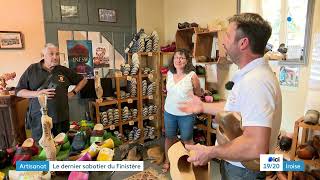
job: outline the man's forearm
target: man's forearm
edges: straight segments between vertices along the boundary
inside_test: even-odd
[[[39,92],[37,91],[33,91],[25,89],[21,89],[23,90],[18,91],[17,95],[18,97],[29,98],[34,98],[38,96]]]
[[[243,137],[245,136],[240,136],[229,143],[224,145],[212,146],[211,152],[210,154],[211,158],[215,158],[233,161],[245,161],[252,160],[256,159],[260,157],[260,154],[265,154],[269,151],[262,148],[257,143],[253,143],[253,140],[249,138]]]
[[[84,77],[76,86],[73,90],[77,92],[78,92],[86,85],[87,81],[86,77],[85,79]]]
[[[225,102],[226,101],[218,101],[220,102],[208,103],[203,103],[203,108],[202,112],[204,113],[211,114],[216,114],[216,113],[224,110]]]

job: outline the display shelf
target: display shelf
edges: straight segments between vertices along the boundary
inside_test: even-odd
[[[136,97],[132,97],[128,98],[120,99],[118,101],[122,103],[126,102],[130,104],[131,103],[133,103],[133,101],[136,101],[140,98]]]
[[[160,93],[158,84],[160,83],[160,52],[153,52],[151,53],[137,53],[139,57],[140,65],[139,75],[138,79],[138,86],[139,98],[138,102],[139,110],[139,116],[138,127],[142,132],[144,131],[143,122],[145,118],[142,113],[143,107],[143,105],[146,101],[155,105],[158,107],[157,113],[153,115],[155,116],[153,120],[155,129],[155,135],[159,138],[161,123],[159,122],[161,118],[157,118],[161,115],[159,110],[160,106]],[[152,95],[147,96],[149,95],[143,96],[142,93],[142,81],[148,78],[148,81],[155,82],[156,86],[156,92],[153,92]],[[151,72],[153,73],[143,74],[143,72],[141,69],[145,69],[143,68],[147,67],[154,71]],[[143,143],[144,139],[144,134],[142,133],[141,132],[140,143]],[[130,62],[132,57],[129,53],[129,57],[128,61]]]
[[[147,116],[143,116],[142,120],[143,119],[144,120],[157,120],[156,116],[157,118],[157,114],[151,114]]]
[[[195,32],[195,29],[193,28],[185,28],[183,29],[178,29],[176,32],[175,38],[176,40],[176,48],[178,49],[182,49],[180,48],[188,49],[191,53],[193,48],[192,37]]]
[[[133,123],[140,121],[137,119],[132,119],[130,120],[122,121],[122,125],[123,125],[129,124],[129,126],[131,122],[135,122]]]
[[[143,124],[142,109],[143,101],[151,101],[160,108],[160,105],[156,103],[159,102],[157,97],[160,96],[158,88],[151,98],[149,96],[145,96],[145,98],[142,98],[142,82],[143,78],[149,78],[152,76],[157,85],[159,81],[160,77],[159,70],[159,58],[160,52],[152,52],[150,53],[138,53],[139,58],[140,66],[139,70],[136,75],[123,75],[119,71],[110,77],[114,80],[116,96],[113,100],[102,100],[98,99],[89,103],[90,107],[94,106],[96,123],[101,123],[100,111],[100,107],[107,106],[103,108],[108,109],[110,105],[114,109],[118,109],[119,117],[119,123],[110,125],[105,125],[104,128],[112,130],[116,129],[119,130],[119,133],[124,134],[124,130],[130,126],[135,126],[143,131]],[[122,88],[120,85],[124,80],[125,82],[124,86],[126,86],[128,81],[131,81],[132,78],[136,78],[137,82],[137,93],[136,97],[122,98],[120,96],[120,92]],[[122,107],[127,103],[130,108],[134,107],[137,111],[137,119],[125,120],[122,117]],[[148,67],[156,71],[152,73],[146,74],[142,74],[141,68]],[[159,115],[157,114],[153,114],[155,123],[159,120]],[[144,140],[143,133],[136,142],[143,142]],[[129,54],[128,64],[132,63],[131,62],[131,54]],[[93,118],[93,113],[90,109],[90,114]],[[159,130],[154,134],[159,137],[157,133]],[[127,143],[133,143],[131,142],[124,142]]]
[[[304,161],[305,165],[308,165],[313,167],[314,168],[319,169],[320,167],[320,159],[306,160],[298,158],[296,152],[297,149],[300,144],[304,144],[310,139],[312,138],[308,137],[313,134],[315,132],[319,132],[320,130],[320,124],[314,125],[304,123],[304,117],[301,117],[295,122],[294,131],[291,149],[289,155],[290,153],[290,159],[293,160],[300,160]],[[293,178],[293,172],[288,172],[288,180],[292,180]]]
[[[120,123],[116,124],[115,124],[103,126],[104,128],[104,129],[108,130],[109,129],[113,130],[113,126],[115,128],[120,126]]]
[[[136,53],[140,56],[156,56],[161,52],[159,51],[155,52],[138,52]],[[132,53],[128,53],[129,57],[130,56],[134,55]]]

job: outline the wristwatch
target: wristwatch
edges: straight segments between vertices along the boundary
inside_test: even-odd
[[[72,90],[72,93],[75,95],[78,93],[74,90]]]

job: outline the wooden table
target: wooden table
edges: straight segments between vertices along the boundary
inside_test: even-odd
[[[1,95],[0,98],[0,148],[7,148],[12,146],[18,143],[24,143],[22,142],[26,139],[25,124],[25,116],[28,105],[28,100],[23,98],[18,97],[13,95]]]

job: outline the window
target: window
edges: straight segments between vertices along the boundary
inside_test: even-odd
[[[287,56],[287,62],[294,64],[306,64],[308,50],[310,43],[311,25],[313,12],[314,0],[248,0],[238,0],[238,12],[254,12],[259,14],[263,17],[269,22],[272,27],[272,34],[270,38],[268,43],[273,44],[273,51],[277,51],[278,48],[281,43],[284,43],[288,49]]]

